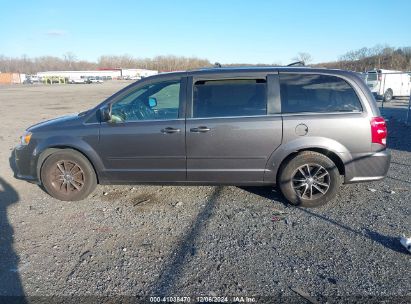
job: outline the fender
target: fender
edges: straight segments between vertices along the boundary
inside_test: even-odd
[[[347,166],[352,164],[352,156],[348,149],[340,143],[332,139],[323,137],[299,137],[278,147],[270,156],[266,164],[264,179],[265,182],[270,181],[268,182],[276,183],[277,174],[280,167],[283,162],[288,156],[301,150],[320,149],[326,150],[331,152],[338,156],[344,165],[346,174],[345,179],[347,181],[347,173],[352,172]]]
[[[75,137],[66,135],[59,135],[57,136],[49,137],[39,142],[33,151],[32,156],[32,161],[31,166],[34,174],[35,171],[37,177],[40,177],[40,173],[41,165],[45,159],[53,152],[58,149],[66,148],[70,148],[78,151],[88,158],[95,170],[98,180],[104,180],[104,176],[100,173],[103,172],[104,167],[102,161],[100,157],[95,151],[90,144],[79,137]],[[49,150],[50,150],[50,153],[43,153]]]

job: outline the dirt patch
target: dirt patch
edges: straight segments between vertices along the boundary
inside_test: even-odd
[[[132,205],[134,207],[142,207],[153,204],[154,203],[157,201],[157,198],[155,194],[152,194],[148,193],[146,194],[140,194],[136,196],[131,199]]]

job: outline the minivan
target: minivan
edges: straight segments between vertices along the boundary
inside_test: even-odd
[[[237,67],[233,68],[213,68],[160,74],[148,77],[131,84],[88,111],[39,123],[27,129],[14,151],[18,178],[37,183],[52,196],[60,200],[71,201],[84,199],[94,190],[97,184],[141,184],[278,186],[284,196],[291,204],[312,207],[322,205],[335,197],[341,184],[379,180],[385,177],[389,168],[390,154],[386,147],[387,131],[386,124],[367,85],[354,72],[304,67]]]

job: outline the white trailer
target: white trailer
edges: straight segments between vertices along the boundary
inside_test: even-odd
[[[135,80],[147,77],[158,74],[158,71],[154,70],[140,69],[123,69],[121,70],[122,78],[125,79],[130,79]]]
[[[394,97],[410,96],[411,88],[411,74],[408,72],[397,71],[391,70],[377,69],[379,70],[372,70],[367,72],[366,82],[371,91],[377,99],[383,99],[383,101],[387,102],[391,101]]]
[[[67,78],[70,80],[84,79],[88,79],[90,77],[101,78],[105,77],[106,80],[108,76],[112,78],[109,79],[115,79],[120,77],[121,75],[121,70],[87,70],[85,71],[52,71],[38,72],[37,75],[39,78],[48,77],[62,77]]]

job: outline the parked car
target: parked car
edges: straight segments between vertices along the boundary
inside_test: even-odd
[[[376,98],[381,99],[386,102],[391,101],[394,97],[410,96],[411,86],[411,75],[407,72],[380,69],[376,70],[368,71],[366,79],[367,84]]]
[[[85,80],[86,79],[78,78],[73,78],[69,80],[69,83],[74,84],[82,84],[86,83]]]
[[[23,84],[33,84],[34,83],[33,80],[29,77],[27,77],[23,82]]]
[[[292,204],[312,207],[321,205],[334,198],[342,180],[344,184],[380,180],[388,173],[390,154],[386,147],[387,128],[368,86],[354,73],[346,71],[295,67],[268,68],[215,68],[155,75],[131,84],[88,111],[43,122],[28,128],[14,152],[19,178],[38,183],[53,197],[68,201],[85,199],[98,184],[124,184],[145,183],[160,184],[278,186],[286,199]]]
[[[86,79],[86,83],[90,84],[93,83],[99,83],[99,84],[103,83],[103,80],[100,79],[95,77],[89,77]]]
[[[39,83],[41,81],[37,75],[27,75],[27,78],[30,78],[30,81],[33,83]]]

